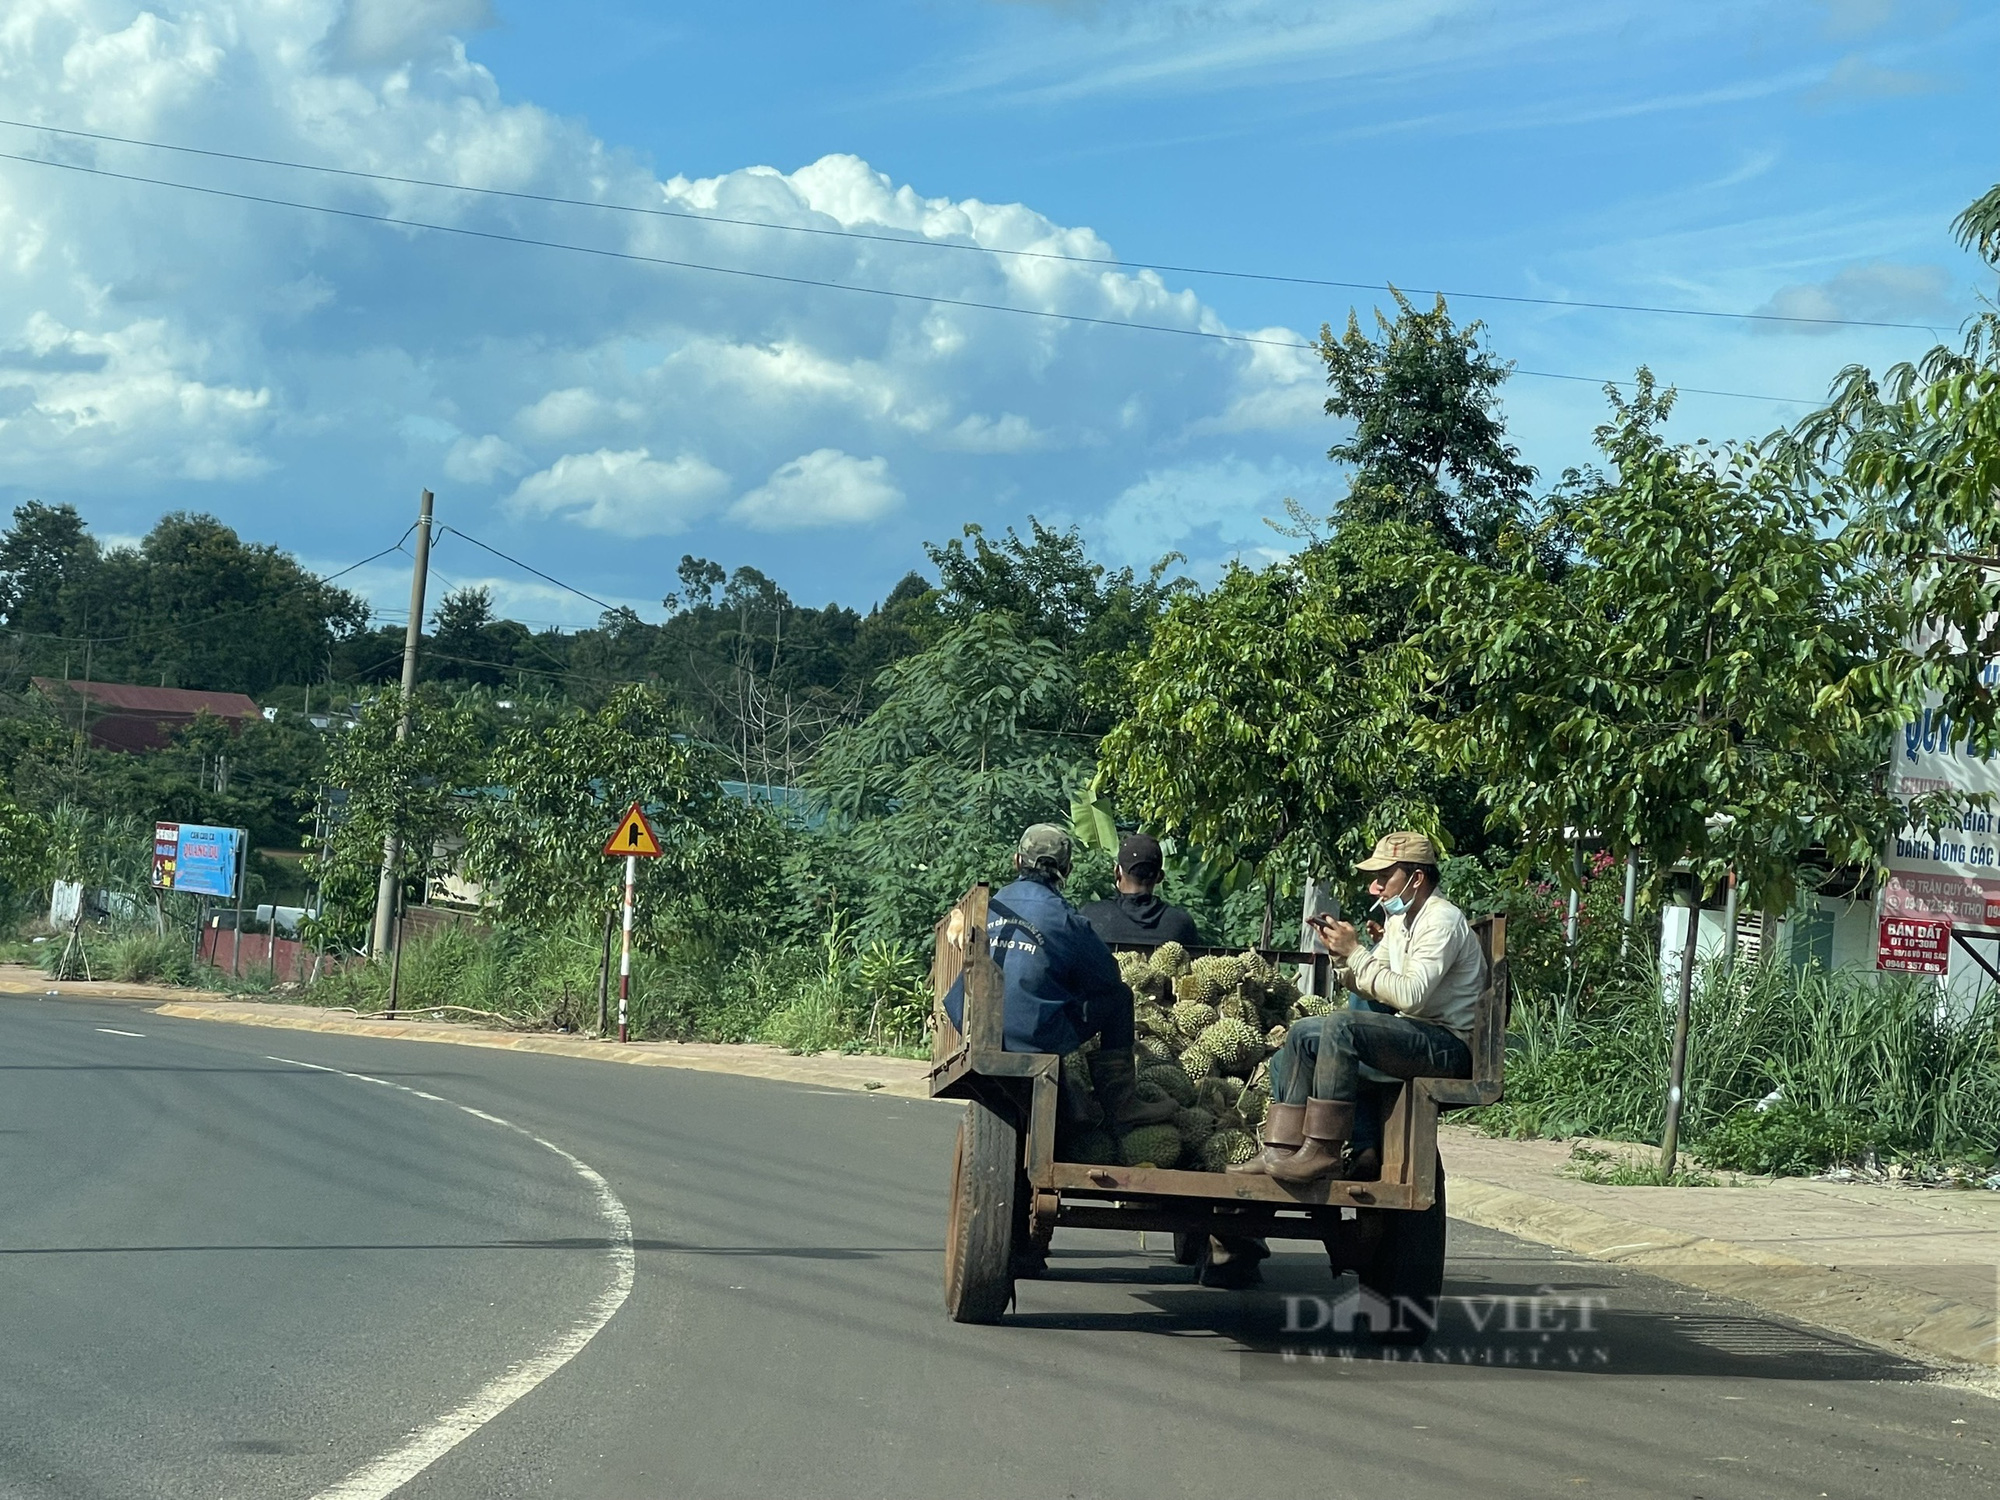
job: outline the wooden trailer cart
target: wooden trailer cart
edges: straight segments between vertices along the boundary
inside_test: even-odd
[[[1473,924],[1489,963],[1473,1035],[1473,1077],[1466,1079],[1422,1078],[1401,1089],[1384,1124],[1381,1179],[1373,1182],[1330,1181],[1295,1188],[1265,1177],[1061,1161],[1056,1152],[1058,1056],[1003,1050],[1001,980],[987,948],[988,885],[974,885],[937,926],[931,979],[936,1003],[930,1094],[967,1101],[954,1152],[945,1260],[945,1306],[956,1322],[996,1323],[1013,1301],[1017,1249],[1044,1248],[1058,1226],[1313,1240],[1325,1245],[1334,1276],[1350,1269],[1394,1307],[1397,1297],[1433,1307],[1442,1287],[1445,1249],[1445,1185],[1435,1130],[1441,1108],[1492,1103],[1501,1097],[1507,998],[1504,917],[1486,917]],[[952,1025],[941,998],[963,976],[962,1032]],[[1426,1323],[1417,1317],[1393,1336],[1421,1340]],[[1322,954],[1314,991],[1326,992]],[[1284,963],[1307,955],[1268,954]]]

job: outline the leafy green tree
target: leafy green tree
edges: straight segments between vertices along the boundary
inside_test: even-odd
[[[69,627],[75,592],[86,583],[101,561],[100,549],[74,506],[30,501],[15,508],[13,525],[0,539],[0,612],[11,629],[29,633],[63,635]]]
[[[1671,446],[1658,431],[1673,403],[1643,367],[1630,403],[1609,390],[1615,417],[1597,432],[1612,475],[1579,496],[1572,517],[1582,556],[1578,568],[1557,581],[1525,556],[1510,568],[1446,565],[1433,582],[1446,634],[1473,689],[1466,711],[1434,732],[1449,759],[1478,775],[1495,821],[1520,831],[1527,852],[1563,869],[1572,829],[1593,829],[1616,850],[1643,848],[1659,878],[1684,865],[1694,881],[1694,907],[1733,873],[1749,909],[1786,909],[1808,857],[1871,867],[1899,811],[1874,775],[1902,713],[1901,687],[1885,684],[1877,664],[1895,648],[1894,619],[1840,529],[1841,497],[1803,484],[1761,449]],[[1676,1058],[1683,1050],[1694,964],[1683,959]],[[1672,1158],[1679,1094],[1670,1096],[1666,1155]]]
[[[1430,528],[1447,549],[1462,556],[1492,558],[1503,527],[1525,510],[1535,474],[1506,439],[1497,395],[1511,368],[1481,346],[1482,324],[1454,325],[1442,295],[1426,313],[1391,288],[1398,312],[1393,322],[1377,310],[1375,336],[1365,335],[1354,312],[1339,339],[1323,324],[1318,347],[1332,392],[1324,406],[1329,415],[1354,421],[1354,435],[1329,449],[1329,459],[1353,465],[1350,490],[1335,514],[1340,523],[1393,520]]]
[[[336,799],[336,819],[323,863],[325,908],[319,933],[324,939],[358,946],[366,940],[374,912],[385,839],[393,832],[401,842],[400,873],[405,886],[421,893],[430,877],[448,867],[451,857],[444,842],[458,830],[462,817],[461,793],[485,784],[482,749],[470,709],[421,684],[411,699],[411,730],[400,742],[395,734],[401,710],[400,689],[377,694],[363,702],[356,724],[334,739],[325,772],[327,784],[342,796]]]
[[[1934,691],[1948,720],[1981,742],[2000,743],[2000,696],[1988,667],[2000,654],[2000,396],[2000,314],[1988,310],[1972,321],[1958,350],[1937,345],[1919,361],[1895,365],[1878,380],[1866,367],[1851,366],[1838,377],[1828,406],[1802,422],[1792,437],[1806,477],[1851,485],[1861,503],[1852,534],[1892,591],[1889,602],[1909,635],[1908,650],[1885,654],[1881,675],[1905,684],[1913,705]],[[2000,270],[2000,187],[1995,187],[1958,217],[1953,226],[1959,241]]]
[[[1063,821],[1073,794],[1090,779],[1090,740],[1035,727],[1059,718],[1077,689],[1074,673],[1055,643],[1027,635],[1011,614],[970,616],[928,650],[889,667],[878,681],[881,703],[864,721],[831,735],[812,767],[809,782],[828,818],[817,874],[826,900],[859,913],[861,937],[911,941],[921,936],[968,885],[980,880],[1009,878],[1011,853],[1022,829],[1035,821]]]
[[[1131,568],[1110,569],[1090,558],[1077,528],[1059,531],[1031,517],[1025,539],[1010,527],[999,541],[990,540],[979,525],[967,524],[961,537],[925,548],[940,577],[932,602],[939,618],[957,625],[994,612],[1010,616],[1029,637],[1050,642],[1063,651],[1080,687],[1079,695],[1061,707],[1061,717],[1039,727],[1100,734],[1115,721],[1124,703],[1125,665],[1144,648],[1170,601],[1195,587],[1189,579],[1167,576],[1179,554],[1166,555],[1142,578]]]
[[[624,812],[635,801],[644,807],[665,851],[661,858],[641,861],[640,937],[655,948],[690,934],[741,941],[750,936],[743,923],[761,905],[774,905],[781,875],[778,829],[769,814],[723,794],[723,765],[713,752],[676,733],[670,707],[657,693],[627,686],[596,711],[575,709],[504,738],[490,760],[490,787],[478,797],[466,825],[468,871],[486,887],[503,920],[551,932],[620,905],[625,863],[600,852]]]
[[[1429,529],[1398,523],[1350,523],[1291,558],[1258,570],[1234,565],[1215,590],[1178,599],[1154,632],[1149,652],[1131,670],[1131,709],[1100,746],[1101,781],[1123,815],[1174,841],[1213,871],[1231,869],[1288,890],[1298,876],[1348,868],[1382,832],[1408,827],[1444,834],[1447,823],[1477,826],[1461,806],[1462,792],[1440,777],[1416,736],[1434,702],[1434,667],[1422,646],[1423,582],[1444,552]]]

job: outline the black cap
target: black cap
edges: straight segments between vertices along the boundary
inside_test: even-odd
[[[1132,833],[1121,838],[1116,864],[1126,872],[1136,876],[1152,875],[1157,876],[1163,872],[1163,851],[1157,839],[1142,833]]]

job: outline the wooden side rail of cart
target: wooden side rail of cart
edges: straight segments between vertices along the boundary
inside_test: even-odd
[[[1058,1056],[1005,1050],[1000,975],[987,949],[988,885],[974,885],[937,926],[931,979],[936,1002],[930,1094],[969,1101],[957,1146],[946,1260],[947,1308],[960,1321],[993,1321],[1012,1299],[1013,1269],[1030,1241],[1044,1246],[1058,1225],[1321,1240],[1333,1251],[1361,1219],[1374,1220],[1383,1209],[1435,1219],[1437,1277],[1442,1275],[1442,1179],[1437,1160],[1436,1129],[1440,1108],[1492,1103],[1501,1098],[1508,988],[1504,917],[1493,915],[1473,924],[1487,959],[1487,976],[1475,1022],[1470,1079],[1421,1078],[1401,1089],[1384,1124],[1381,1177],[1374,1182],[1326,1181],[1298,1188],[1257,1176],[1059,1161],[1056,1154]],[[1325,955],[1272,952],[1265,957],[1281,963],[1316,962],[1314,990],[1325,993]],[[951,1022],[941,1000],[962,979],[962,1029]]]

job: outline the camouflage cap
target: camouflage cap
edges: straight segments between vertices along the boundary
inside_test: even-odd
[[[1043,869],[1058,873],[1068,873],[1072,862],[1071,842],[1065,830],[1054,824],[1038,823],[1028,827],[1021,836],[1016,853],[1021,867]]]
[[[1403,864],[1437,867],[1440,862],[1437,846],[1431,838],[1418,832],[1400,831],[1386,835],[1377,842],[1370,857],[1360,862],[1356,867],[1359,872],[1378,872]]]

